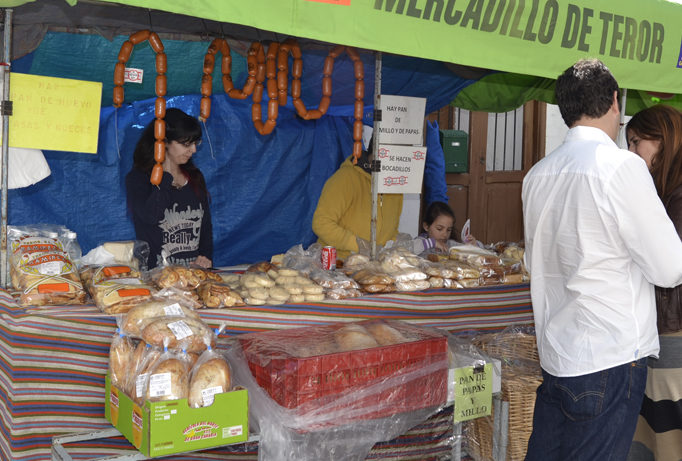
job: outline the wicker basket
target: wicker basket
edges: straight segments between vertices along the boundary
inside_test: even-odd
[[[511,334],[491,334],[479,336],[473,340],[474,345],[486,354],[502,360],[502,370],[501,399],[509,404],[509,413],[506,460],[513,461],[524,460],[528,442],[532,429],[533,413],[537,388],[542,381],[535,338],[534,334],[517,333]],[[494,416],[479,418],[466,422],[464,428],[468,454],[477,461],[493,460],[493,438]]]

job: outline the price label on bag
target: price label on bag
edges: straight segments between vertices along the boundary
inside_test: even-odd
[[[456,423],[490,415],[492,406],[492,363],[486,363],[479,365],[459,368],[455,369],[455,389],[454,420]]]

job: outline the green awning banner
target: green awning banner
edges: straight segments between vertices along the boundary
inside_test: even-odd
[[[624,88],[673,93],[680,93],[682,77],[682,0],[573,0],[569,2],[554,0],[196,0],[100,0],[106,2],[166,11],[228,23],[235,23],[284,34],[362,48],[553,79],[579,58],[596,57],[604,61]]]

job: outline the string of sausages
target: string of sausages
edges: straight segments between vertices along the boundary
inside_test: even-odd
[[[154,154],[155,164],[151,172],[150,181],[153,185],[160,185],[163,175],[163,164],[166,150],[165,143],[165,124],[167,80],[166,74],[167,70],[167,57],[164,51],[164,46],[158,34],[147,29],[132,33],[122,45],[118,55],[118,61],[115,66],[114,73],[113,106],[117,108],[121,106],[124,100],[124,87],[125,65],[129,58],[135,45],[147,41],[156,54],[155,61],[156,71],[155,90],[157,97],[155,101],[154,142]]]
[[[247,54],[247,79],[242,89],[235,88],[231,76],[231,62],[229,45],[224,39],[216,38],[209,45],[204,61],[201,89],[200,120],[205,121],[210,115],[212,84],[212,75],[214,70],[216,53],[220,52],[223,56],[221,65],[223,89],[233,99],[244,99],[252,94],[252,120],[254,126],[261,135],[271,134],[276,125],[279,106],[286,105],[288,88],[288,54],[293,56],[291,89],[292,103],[299,116],[306,120],[318,119],[328,111],[332,90],[332,73],[335,59],[345,50],[353,62],[355,81],[355,91],[353,137],[353,162],[356,163],[362,152],[362,123],[364,108],[364,66],[356,50],[350,47],[336,46],[329,53],[324,62],[322,81],[322,95],[318,108],[308,110],[301,98],[302,54],[298,43],[292,39],[288,39],[282,43],[271,42],[266,53],[260,41],[252,43]],[[262,101],[264,87],[268,91],[267,120],[262,122]]]
[[[323,67],[321,100],[317,108],[307,109],[301,98],[302,54],[298,43],[291,38],[281,43],[271,42],[266,53],[260,41],[252,43],[247,54],[247,78],[242,89],[235,88],[231,75],[231,57],[229,44],[223,38],[216,38],[210,44],[204,57],[199,120],[204,121],[210,117],[214,67],[217,53],[222,54],[221,65],[223,89],[230,98],[243,100],[252,94],[252,121],[257,131],[262,135],[270,134],[275,129],[279,106],[286,105],[288,88],[288,55],[292,55],[293,60],[291,72],[292,76],[291,89],[292,103],[299,116],[305,120],[319,119],[329,109],[332,92],[332,73],[335,59],[345,51],[353,62],[355,82],[354,100],[353,149],[353,164],[362,154],[362,123],[364,108],[364,66],[355,48],[340,45],[333,48],[325,59]],[[160,184],[163,173],[162,163],[165,157],[165,105],[167,61],[163,45],[157,34],[148,30],[142,30],[132,34],[122,45],[114,72],[113,105],[119,108],[125,99],[123,89],[125,66],[135,45],[147,40],[156,54],[156,67],[157,75],[155,85],[156,95],[154,132],[155,136],[154,155],[156,163],[152,171],[150,182],[155,185]],[[267,119],[263,123],[261,106],[264,88],[268,94]]]

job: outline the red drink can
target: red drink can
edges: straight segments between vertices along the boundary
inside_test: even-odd
[[[336,269],[336,251],[335,247],[331,246],[326,246],[322,248],[321,256],[321,260],[322,268],[326,270],[332,270]]]

